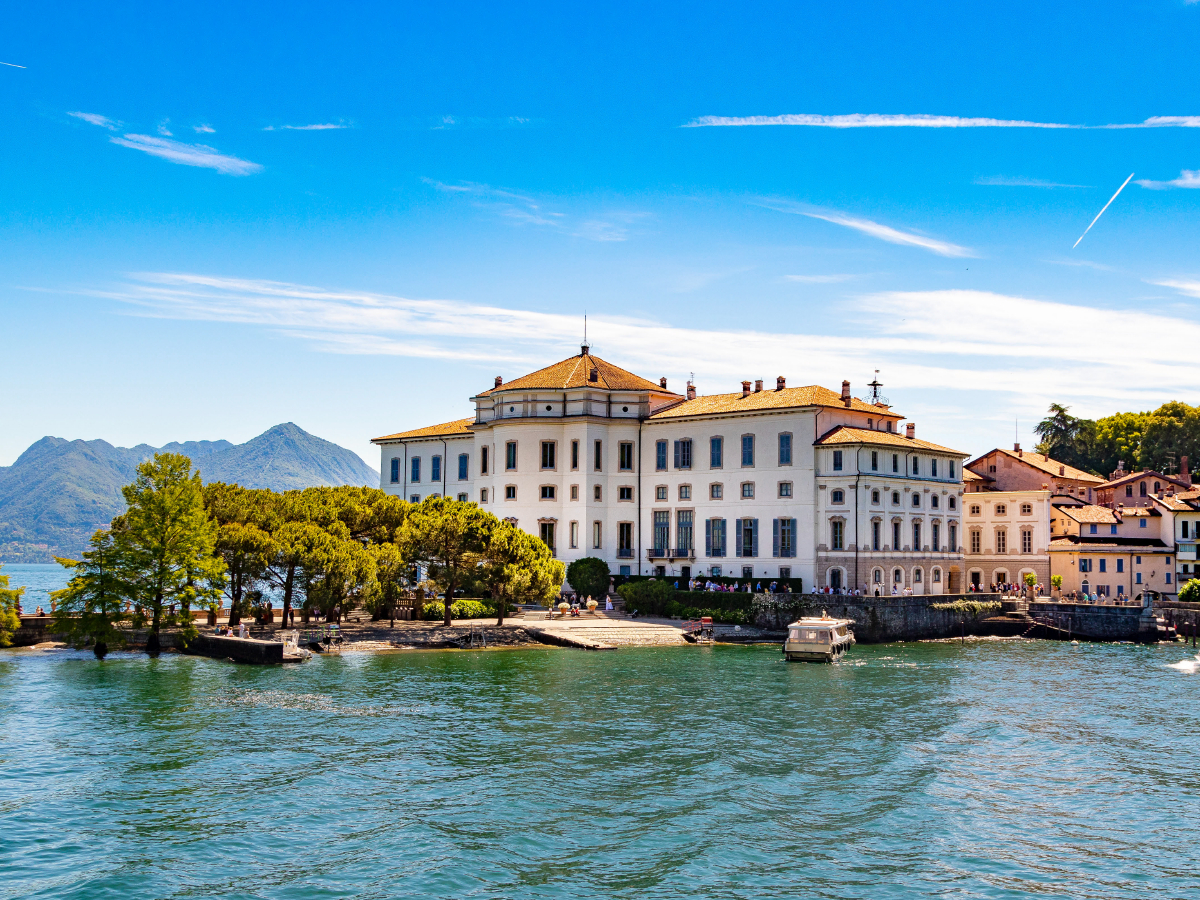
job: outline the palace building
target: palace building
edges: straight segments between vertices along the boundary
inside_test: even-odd
[[[711,576],[800,579],[804,587],[940,593],[963,591],[961,534],[962,464],[968,455],[921,439],[877,394],[866,400],[852,397],[846,381],[839,393],[817,385],[789,388],[780,376],[772,389],[744,380],[738,393],[699,396],[690,382],[682,395],[594,356],[585,344],[578,355],[506,383],[498,375],[492,387],[472,397],[474,417],[373,439],[381,451],[382,489],[415,502],[437,495],[473,502],[541,538],[565,562],[591,555],[605,559],[614,573],[685,578]]]

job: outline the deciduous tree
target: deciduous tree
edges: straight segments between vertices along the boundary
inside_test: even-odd
[[[400,544],[410,558],[427,566],[432,577],[444,585],[446,599],[444,624],[450,626],[454,591],[481,562],[495,518],[472,504],[440,497],[428,498],[419,504],[411,506],[400,532]]]
[[[4,574],[0,573],[0,647],[6,647],[11,646],[13,635],[20,626],[20,618],[17,612],[17,606],[24,591],[23,587],[14,589],[9,587],[9,576]]]
[[[66,588],[50,593],[57,603],[54,613],[54,629],[74,646],[81,647],[91,642],[95,656],[102,659],[110,648],[122,646],[126,640],[120,626],[128,623],[129,616],[126,612],[126,603],[136,598],[136,588],[125,568],[128,556],[121,553],[110,531],[103,530],[95,533],[90,540],[91,549],[84,552],[82,560],[56,559],[63,566],[73,570],[74,574]]]

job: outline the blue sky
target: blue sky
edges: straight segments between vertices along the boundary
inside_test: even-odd
[[[887,395],[924,437],[974,453],[1023,439],[1053,399],[1089,417],[1176,400],[1200,403],[1200,323],[1200,3],[1160,0],[1136,4],[741,4],[615,5],[587,13],[546,5],[258,4],[30,5],[10,11],[0,43],[0,199],[0,465],[46,434],[130,443],[223,438],[240,442],[283,420],[356,450],[377,467],[369,437],[469,414],[471,393],[577,352],[585,309],[595,353],[680,390],[691,372],[701,393],[732,392],[743,378],[852,386],[860,395],[877,367]],[[1135,176],[1075,249],[1072,245],[1131,172]]]

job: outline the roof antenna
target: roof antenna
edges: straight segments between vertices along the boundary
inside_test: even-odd
[[[590,346],[587,336],[587,316],[585,310],[584,317],[584,335],[583,342],[581,346],[581,355],[588,355]]]

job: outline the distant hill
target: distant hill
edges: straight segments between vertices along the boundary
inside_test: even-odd
[[[101,440],[69,440],[46,436],[31,446],[9,467],[0,467],[0,562],[52,562],[55,555],[77,558],[94,531],[125,510],[120,488],[134,479],[137,465],[161,451],[182,453],[190,457],[205,482],[218,481],[280,491],[325,485],[379,485],[379,475],[351,451],[309,434],[290,422],[276,426],[239,446],[226,441],[174,442],[158,449],[145,444],[121,449]]]

